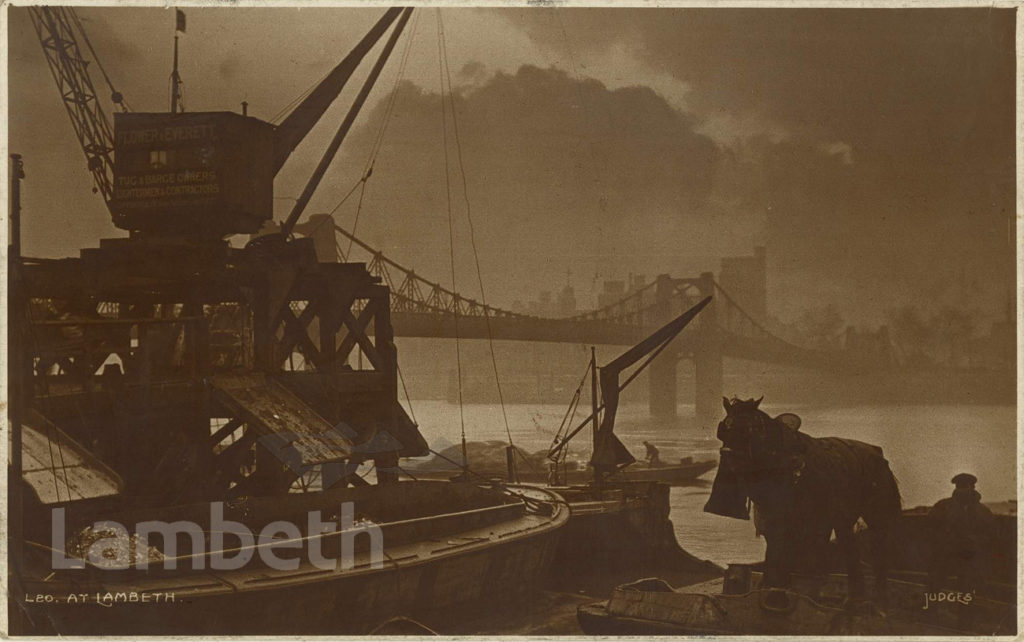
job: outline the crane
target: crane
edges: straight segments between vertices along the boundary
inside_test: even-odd
[[[303,194],[314,190],[361,107],[408,20],[412,8],[389,7],[352,50],[278,126],[247,116],[224,112],[129,113],[121,94],[111,87],[113,100],[125,113],[115,114],[113,129],[96,95],[86,60],[78,44],[79,35],[103,71],[77,15],[69,7],[31,7],[33,24],[79,142],[84,152],[98,192],[102,193],[116,227],[162,236],[221,237],[232,234],[256,232],[272,213],[272,182],[282,166],[338,96],[365,57],[394,23],[398,22],[357,99]],[[285,222],[289,231],[303,211],[304,201]]]
[[[75,32],[76,27],[88,45],[88,41],[72,8],[57,6],[35,6],[30,8],[30,15],[48,64],[77,137],[87,159],[87,167],[93,176],[95,186],[93,191],[101,194],[105,202],[109,203],[113,194],[113,136],[110,123],[97,95],[88,71],[89,62],[81,52]],[[124,108],[124,101],[120,93],[113,91],[112,100]]]

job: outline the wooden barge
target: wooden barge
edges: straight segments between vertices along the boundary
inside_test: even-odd
[[[409,481],[376,487],[344,488],[314,493],[252,498],[228,504],[226,518],[256,533],[274,520],[303,525],[304,531],[298,539],[283,537],[229,549],[227,557],[251,555],[250,562],[235,570],[217,570],[210,561],[225,550],[176,556],[173,570],[162,557],[150,562],[148,568],[109,569],[90,564],[80,569],[49,570],[50,549],[33,545],[20,589],[25,595],[24,614],[34,633],[70,635],[253,635],[262,634],[293,635],[364,634],[397,615],[441,626],[453,608],[489,601],[508,603],[530,595],[551,565],[561,529],[569,518],[569,509],[551,493],[530,488],[493,489],[449,482]],[[134,531],[133,525],[151,520],[196,522],[209,534],[209,504],[197,504],[167,509],[148,509],[125,515],[102,513]],[[346,501],[353,503],[360,523],[318,534],[305,529],[308,511],[317,511],[328,522]],[[94,520],[80,507],[68,507],[69,533]],[[273,545],[276,558],[293,560],[295,569],[265,564],[262,550]],[[362,532],[367,519],[379,528],[381,549],[375,554],[371,536]],[[318,556],[329,562],[315,565],[307,552],[315,539]],[[178,541],[177,551],[189,550],[189,541]]]

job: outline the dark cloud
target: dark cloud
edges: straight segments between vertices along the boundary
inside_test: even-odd
[[[690,250],[707,253],[697,212],[709,209],[715,177],[721,166],[721,150],[707,137],[694,131],[694,122],[648,88],[634,87],[611,90],[595,80],[576,81],[562,70],[523,66],[515,74],[495,73],[479,86],[462,88],[455,97],[458,132],[467,177],[468,193],[487,282],[505,306],[515,298],[533,297],[540,288],[561,287],[567,268],[579,274],[602,268],[607,276],[628,270],[653,272],[670,268],[676,257]],[[360,229],[424,274],[448,281],[448,240],[444,150],[439,95],[408,82],[403,84],[366,200],[380,215],[363,217]],[[453,124],[449,119],[447,130],[452,198],[455,213],[460,278],[475,287]],[[355,159],[368,147],[382,114],[368,114],[365,127],[346,144]],[[337,185],[338,194],[348,186]]]
[[[462,81],[473,83],[483,81],[487,76],[486,66],[482,63],[478,61],[470,61],[461,67],[457,74],[457,78]]]
[[[688,257],[746,253],[755,244],[768,244],[773,310],[794,319],[804,306],[836,302],[851,319],[881,320],[880,311],[909,299],[954,297],[954,286],[982,295],[979,306],[998,311],[1014,282],[1014,13],[988,8],[973,10],[695,10],[503,9],[484,14],[504,38],[514,24],[542,51],[533,59],[557,61],[562,70],[514,64],[503,54],[453,66],[460,140],[489,298],[501,305],[561,286],[570,266],[578,287],[596,275],[622,278],[629,272],[684,272]],[[182,67],[190,109],[235,109],[246,99],[254,116],[268,119],[330,69],[381,11],[189,9],[189,33],[183,36]],[[9,14],[10,151],[27,153],[25,246],[40,256],[65,255],[116,233],[99,198],[90,195],[91,181],[24,8],[11,7]],[[432,40],[426,54],[413,47],[414,82],[404,84],[360,212],[360,230],[402,262],[437,280],[448,274],[445,162],[435,65],[415,65],[437,51]],[[174,12],[163,9],[83,8],[79,11],[112,78],[137,111],[166,109]],[[381,104],[360,119],[310,211],[331,210],[359,177],[382,115]],[[351,86],[275,182],[282,209],[297,194],[357,89]],[[449,163],[460,283],[474,284],[452,123],[448,122]],[[356,197],[338,211],[351,225]],[[615,57],[629,56],[630,63],[607,74]],[[669,77],[671,101],[656,92]],[[476,33],[478,51],[495,50]]]
[[[872,134],[889,149],[892,141],[884,135],[911,121],[951,125],[970,120],[956,129],[963,132],[981,119],[963,117],[978,113],[1012,120],[1013,74],[1014,10],[985,9],[948,10],[752,10],[748,9],[638,10],[557,10],[564,15],[557,29],[545,12],[500,10],[540,44],[556,49],[574,48],[579,60],[622,43],[646,63],[694,85],[693,108],[700,113],[749,111],[799,127],[860,135],[859,148]],[[902,140],[912,141],[916,132],[909,131]],[[999,135],[1000,145],[1009,144]]]
[[[1010,293],[1015,279],[1012,218],[1015,207],[1014,10],[982,9],[908,10],[561,10],[558,23],[547,12],[501,11],[511,23],[520,25],[536,43],[557,52],[571,48],[580,64],[621,44],[650,67],[689,84],[688,108],[716,138],[731,139],[730,132],[749,139],[743,167],[762,183],[756,194],[736,194],[734,198],[765,209],[767,217],[766,237],[777,283],[868,292],[856,302],[867,308],[873,299],[931,294],[949,285],[952,275],[967,273],[997,306]]]

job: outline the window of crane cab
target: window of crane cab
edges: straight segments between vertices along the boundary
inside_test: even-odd
[[[149,166],[154,169],[161,169],[167,167],[169,162],[169,157],[173,155],[173,152],[168,150],[150,150],[149,155]]]

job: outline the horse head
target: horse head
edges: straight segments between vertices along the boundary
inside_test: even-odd
[[[758,408],[764,397],[756,400],[722,399],[727,416],[719,423],[717,435],[723,445],[720,451],[720,460],[711,495],[703,510],[725,516],[747,519],[749,515],[747,504],[751,485],[769,480],[780,480],[795,470],[802,448],[798,433],[801,421],[796,414],[786,413],[773,418]]]
[[[799,440],[797,436],[801,421],[797,414],[785,413],[774,418],[759,409],[763,397],[756,400],[722,399],[727,416],[719,423],[717,435],[723,444],[721,452],[728,457],[735,457],[742,461],[744,467],[753,470],[777,469],[780,459],[786,459],[799,449]]]

